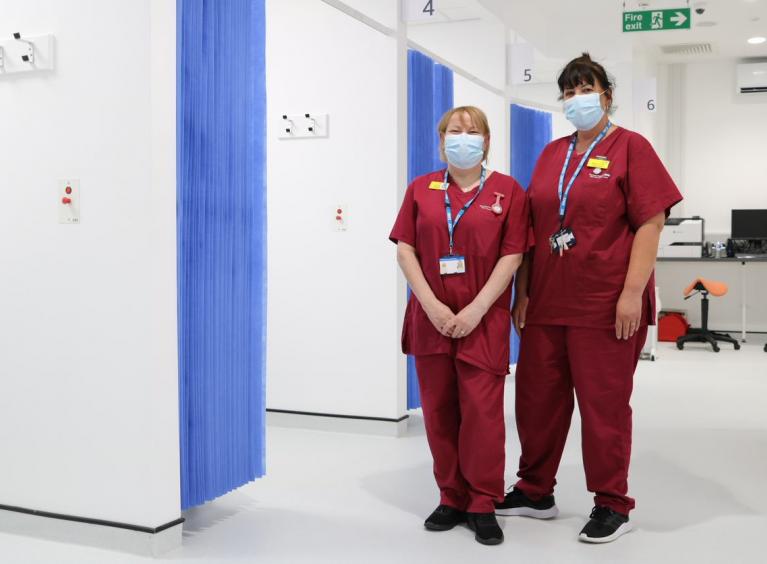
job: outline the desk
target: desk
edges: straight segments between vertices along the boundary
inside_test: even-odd
[[[747,297],[749,288],[747,282],[749,269],[747,265],[755,263],[767,263],[767,256],[763,255],[746,258],[713,258],[709,257],[691,258],[679,258],[661,257],[657,258],[658,265],[657,272],[661,273],[664,264],[671,263],[696,263],[700,267],[686,269],[689,274],[688,282],[679,288],[682,289],[697,276],[707,277],[702,271],[706,269],[711,265],[726,265],[726,268],[740,264],[740,279],[741,325],[740,329],[742,342],[746,342],[747,320]],[[661,301],[665,309],[670,306],[674,300],[662,297]],[[760,285],[760,292],[767,290],[767,284]],[[673,289],[659,284],[661,291]],[[711,315],[716,311],[716,306],[712,305]],[[759,330],[765,330],[760,325]],[[764,300],[763,294],[760,301]]]

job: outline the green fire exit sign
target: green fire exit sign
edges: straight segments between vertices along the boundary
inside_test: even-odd
[[[690,8],[681,8],[677,9],[654,10],[640,11],[623,12],[623,32],[648,31],[655,31],[679,29],[690,29],[691,25],[691,13]]]

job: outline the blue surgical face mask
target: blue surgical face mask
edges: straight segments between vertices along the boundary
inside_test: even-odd
[[[565,116],[577,130],[587,131],[593,129],[603,117],[604,113],[600,100],[600,93],[588,93],[574,96],[564,102]]]
[[[448,163],[459,169],[470,169],[476,166],[482,161],[484,153],[484,135],[463,133],[461,134],[446,134],[444,144],[444,150]]]

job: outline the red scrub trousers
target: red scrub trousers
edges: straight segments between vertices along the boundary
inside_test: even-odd
[[[434,473],[440,493],[440,503],[462,510],[479,513],[494,512],[494,500],[502,500],[504,491],[504,436],[503,390],[509,362],[510,310],[511,290],[509,286],[489,309],[475,329],[467,337],[454,339],[443,335],[433,325],[415,295],[411,295],[405,315],[402,337],[402,352],[415,356],[427,437],[434,461]],[[444,191],[440,190],[445,170],[418,177],[408,188],[390,239],[414,247],[424,277],[437,299],[457,314],[472,302],[487,282],[500,257],[524,253],[528,249],[529,209],[526,193],[513,178],[496,172],[488,176],[481,192],[460,221],[455,231],[455,254],[465,257],[466,273],[446,276],[440,274],[439,260],[448,254],[449,244]],[[447,191],[455,214],[477,194],[477,188],[465,193],[451,181]],[[500,214],[492,206],[498,201],[502,204]]]
[[[527,325],[524,330],[516,373],[516,417],[522,452],[520,459],[517,487],[533,499],[553,494],[555,478],[570,426],[576,392],[581,419],[582,453],[588,491],[596,493],[594,504],[609,507],[620,514],[628,514],[634,507],[634,500],[627,496],[632,432],[632,411],[630,402],[633,386],[633,374],[647,334],[647,326],[642,327],[630,340],[617,340],[614,329],[597,329],[561,326]]]
[[[447,355],[416,356],[415,359],[428,442],[434,461],[434,475],[440,491],[440,503],[459,509],[477,513],[494,512],[494,501],[504,498],[505,434],[503,395],[505,376],[490,373]]]
[[[574,182],[567,203],[564,222],[559,218],[558,184],[573,136],[563,137],[546,146],[537,162],[528,191],[535,247],[529,254],[529,301],[516,376],[516,418],[522,449],[517,487],[533,499],[552,494],[576,396],[582,420],[582,451],[588,489],[596,494],[595,503],[627,515],[635,503],[627,494],[632,430],[630,399],[633,386],[633,376],[649,325],[655,322],[655,283],[652,274],[641,296],[640,330],[629,340],[619,340],[615,334],[617,302],[622,295],[637,231],[651,219],[668,210],[683,198],[649,142],[637,133],[618,127],[598,143]],[[548,239],[563,227],[571,229],[578,243],[561,254],[551,252]],[[570,181],[582,157],[574,152],[563,179]]]

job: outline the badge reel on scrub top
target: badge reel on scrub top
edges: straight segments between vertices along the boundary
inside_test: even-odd
[[[549,239],[552,254],[557,252],[560,256],[577,245],[577,239],[572,229],[564,227],[564,223],[569,195],[575,180],[588,160],[590,155],[596,146],[606,135],[612,124],[608,121],[605,127],[594,140],[586,151],[569,181],[566,188],[564,188],[564,180],[577,140],[577,135],[574,134],[568,149],[567,155],[560,176],[558,186],[560,228]]]
[[[440,275],[447,275],[464,274],[466,270],[465,256],[454,255],[454,232],[460,220],[482,192],[484,186],[486,175],[486,170],[483,165],[481,172],[479,186],[477,192],[461,209],[453,221],[452,208],[449,196],[446,189],[444,191],[445,205],[449,238],[449,255],[439,258]],[[448,172],[446,169],[443,184],[446,188],[448,186]]]
[[[494,203],[490,208],[493,213],[497,215],[501,215],[503,213],[503,209],[500,200],[505,197],[502,193],[495,192],[496,199]]]

